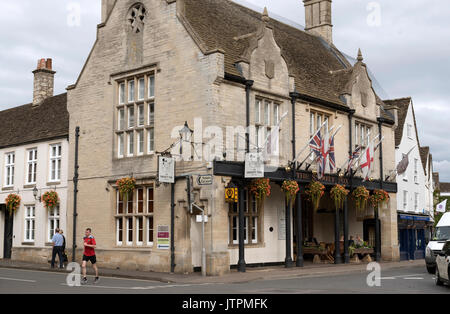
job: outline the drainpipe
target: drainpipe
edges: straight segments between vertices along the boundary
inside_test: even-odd
[[[80,132],[80,127],[76,127],[75,134],[75,150],[74,171],[74,175],[73,179],[74,189],[73,212],[73,242],[72,246],[73,250],[72,255],[72,262],[75,262],[76,258],[76,229],[77,215],[78,217],[77,210],[77,204],[78,182],[79,175],[78,171],[79,167],[78,162],[78,151]]]
[[[250,123],[250,97],[251,89],[255,81],[251,80],[245,80],[246,100],[246,129],[247,127],[246,134],[246,152],[249,153],[250,151],[250,133],[249,135],[250,129],[249,131]]]
[[[174,232],[175,226],[175,183],[172,183],[171,186],[171,238],[171,273],[174,273],[176,264],[175,263],[175,236]]]
[[[378,207],[375,211],[376,236],[376,262],[381,261],[381,227],[379,217],[379,209]],[[382,141],[381,141],[379,147],[380,172],[380,189],[383,189],[384,174],[383,169],[383,148]],[[380,117],[380,118],[376,119],[378,120],[378,125],[380,137],[380,140],[383,136],[382,131],[382,124],[384,120],[384,119]]]
[[[348,196],[345,201],[344,211],[343,215],[344,223],[344,263],[347,263],[346,264],[350,262],[349,249],[349,234],[348,211]],[[353,115],[355,114],[355,110],[353,108],[349,113],[348,120],[349,118],[349,157],[350,159],[353,153],[353,131],[352,133],[353,127]],[[350,190],[352,193],[353,187],[353,175],[351,171],[350,176]]]

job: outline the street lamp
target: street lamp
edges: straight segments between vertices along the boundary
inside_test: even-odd
[[[191,138],[192,137],[188,136],[193,134],[193,130],[190,129],[186,120],[185,123],[183,127],[179,132],[181,141],[180,144],[180,156],[184,155],[183,154],[182,147],[183,147],[183,143],[188,141],[189,138],[189,142],[191,142]]]

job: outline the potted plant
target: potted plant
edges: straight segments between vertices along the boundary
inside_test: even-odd
[[[44,205],[44,207],[50,210],[54,208],[59,205],[59,199],[58,195],[56,191],[48,191],[43,194],[41,199]]]
[[[284,192],[286,196],[287,202],[289,202],[292,204],[295,200],[297,194],[300,189],[298,183],[294,180],[285,180],[283,183],[281,188],[283,192]]]
[[[375,189],[372,195],[371,195],[369,200],[371,204],[374,208],[378,208],[380,204],[384,204],[388,202],[390,198],[389,194],[386,191],[379,189],[376,190]]]
[[[116,184],[118,188],[120,195],[124,201],[125,202],[126,202],[130,194],[134,191],[136,183],[135,179],[130,177],[126,177],[121,179],[117,180]]]
[[[256,199],[257,203],[258,209],[261,209],[262,205],[267,197],[269,197],[271,193],[270,180],[267,178],[259,178],[261,179],[256,179],[251,182],[250,187],[250,193],[253,194]]]
[[[345,189],[343,186],[338,184],[339,185],[336,185],[332,188],[330,193],[331,197],[334,201],[336,209],[337,210],[341,209],[344,207],[344,203],[346,198],[349,193],[349,190]]]
[[[352,195],[355,200],[356,209],[359,214],[362,214],[366,207],[366,205],[370,195],[369,191],[363,186],[359,186],[353,191]]]
[[[324,194],[325,186],[321,183],[317,181],[312,181],[306,188],[306,195],[307,193],[309,200],[312,202],[313,208],[316,212],[317,211],[319,207],[320,200]]]
[[[9,194],[6,198],[5,200],[6,206],[10,214],[10,215],[15,212],[16,212],[20,205],[21,199],[21,198],[19,195],[15,194]]]

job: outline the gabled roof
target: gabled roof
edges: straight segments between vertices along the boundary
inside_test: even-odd
[[[395,132],[395,144],[397,148],[400,145],[403,135],[404,126],[409,107],[412,102],[411,97],[402,98],[390,100],[384,100],[383,102],[389,107],[398,107],[398,126]],[[414,123],[416,131],[417,139],[418,144],[419,142],[418,135],[415,117],[414,110],[413,111]]]
[[[69,115],[67,109],[67,93],[48,98],[39,105],[35,106],[29,104],[2,111],[0,111],[0,148],[10,147],[68,136],[69,128]]]
[[[251,38],[257,34],[265,22],[273,29],[275,40],[280,47],[282,55],[287,63],[291,75],[295,76],[296,90],[304,95],[343,106],[347,106],[341,97],[349,80],[352,76],[352,66],[339,50],[332,45],[328,45],[323,39],[266,16],[228,0],[197,0],[193,1],[185,0],[182,12],[182,20],[188,30],[204,52],[223,51],[225,55],[225,72],[230,75],[243,77],[234,64],[244,60],[244,56],[250,46]],[[386,118],[393,119],[386,114]]]

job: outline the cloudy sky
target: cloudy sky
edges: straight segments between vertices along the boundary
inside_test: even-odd
[[[387,97],[394,98],[413,96],[421,146],[431,146],[435,170],[440,172],[441,181],[450,181],[450,106],[448,102],[450,98],[450,14],[447,0],[378,0],[333,0],[334,43],[342,52],[355,57],[359,47],[362,51],[365,61],[383,88]],[[2,63],[0,70],[0,110],[28,103],[32,100],[33,71],[39,58],[51,57],[56,71],[55,93],[64,93],[67,86],[74,83],[95,40],[96,26],[100,21],[100,0],[0,0],[2,5],[0,12],[0,59]],[[270,14],[304,25],[304,8],[301,0],[246,0],[248,6],[260,10],[267,5]]]

